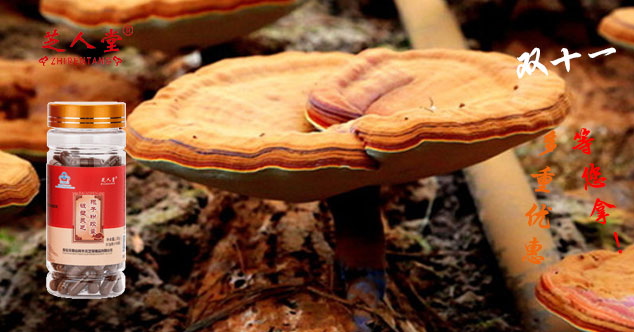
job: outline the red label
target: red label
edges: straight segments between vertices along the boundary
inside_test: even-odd
[[[47,165],[47,225],[56,227],[74,229],[73,233],[76,241],[88,240],[89,235],[96,241],[103,234],[103,229],[116,228],[125,226],[126,211],[125,206],[125,166],[105,167],[72,167]]]

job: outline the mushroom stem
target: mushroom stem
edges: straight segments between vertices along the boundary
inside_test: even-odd
[[[385,255],[385,238],[380,213],[379,201],[380,186],[368,186],[334,196],[326,200],[334,218],[335,226],[336,245],[335,254],[337,261],[347,269],[371,269],[380,270],[386,267]]]
[[[385,251],[385,238],[380,211],[380,186],[367,186],[331,197],[326,200],[335,221],[335,237],[336,243],[335,258],[340,267],[339,274],[346,287],[346,297],[349,301],[362,303],[370,307],[376,307],[383,297],[385,290],[385,270],[386,266]],[[371,331],[367,324],[372,321],[371,315],[366,311],[355,309],[353,313],[353,319],[359,332],[366,332]]]

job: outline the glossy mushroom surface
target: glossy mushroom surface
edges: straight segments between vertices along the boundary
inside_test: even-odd
[[[86,68],[68,65],[44,66],[36,61],[14,60],[0,60],[0,150],[7,150],[31,158],[43,158],[47,152],[46,139],[47,126],[46,109],[47,103],[53,101],[105,101],[112,100],[126,102],[129,110],[133,109],[140,100],[141,94],[138,88],[133,84],[120,76],[95,68]]]
[[[28,204],[38,192],[40,183],[37,174],[29,162],[9,153],[0,151],[0,186],[0,215],[12,208],[24,206]]]
[[[607,16],[602,19],[599,25],[598,31],[600,35],[612,43],[624,47],[634,50],[634,7],[622,7],[614,10]]]
[[[121,42],[135,45],[144,49],[158,49],[172,51],[187,47],[202,47],[218,44],[248,33],[274,21],[289,12],[303,2],[303,0],[231,0],[217,1],[195,0],[122,0],[118,1],[100,0],[95,1],[73,0],[41,0],[40,5],[40,13],[51,21],[64,23],[91,35],[95,38],[114,28],[122,38]],[[133,30],[126,29],[129,36],[123,34],[125,26],[131,26]]]
[[[570,104],[564,81],[556,75],[534,75],[517,78],[517,59],[499,53],[440,49],[397,52],[386,49],[371,49],[361,53],[345,67],[321,81],[309,96],[307,118],[318,127],[353,132],[362,141],[368,154],[381,165],[379,172],[380,183],[403,182],[418,178],[450,172],[485,160],[523,142],[540,136],[560,123],[568,113]]]
[[[634,331],[634,246],[631,246],[621,253],[602,250],[567,257],[541,276],[540,282],[536,287],[535,292],[538,299],[548,310],[564,319],[581,330],[603,332]]]
[[[516,78],[516,59],[501,54],[449,50],[397,52],[376,49],[354,56],[338,53],[289,53],[224,60],[176,80],[160,91],[154,99],[141,104],[128,121],[128,151],[133,157],[151,166],[207,185],[254,196],[295,201],[322,199],[364,186],[409,181],[422,177],[449,172],[479,162],[527,140],[537,137],[560,122],[568,112],[569,104],[564,82],[557,75]],[[353,103],[368,104],[376,103],[366,115],[362,110],[353,116],[354,108],[346,109],[337,123],[317,133],[311,123],[324,127],[326,122],[315,113],[315,106],[334,105],[337,110]],[[351,81],[367,72],[371,74],[357,86]],[[383,64],[385,70],[364,67],[366,63]],[[341,93],[341,86],[355,86],[350,93]],[[435,108],[429,108],[430,97],[434,100]],[[303,117],[308,103],[308,119]]]
[[[351,59],[352,55],[341,53],[309,53],[289,52],[271,56],[258,56],[225,60],[213,64],[178,79],[159,91],[154,99],[142,103],[128,119],[127,150],[131,156],[151,166],[197,182],[246,194],[297,201],[315,199],[325,194],[340,192],[359,181],[350,174],[373,169],[376,164],[365,154],[362,144],[352,133],[316,132],[303,115],[308,93],[317,80]]]
[[[309,97],[308,118],[321,128],[354,120],[349,127],[360,136],[371,149],[389,152],[410,149],[424,141],[467,142],[481,141],[522,133],[533,133],[553,126],[563,120],[568,106],[563,80],[554,75],[548,76],[535,75],[518,78],[516,72],[518,61],[512,57],[496,53],[450,50],[435,50],[398,52],[385,49],[375,49],[361,52],[355,59],[328,78],[321,80]]]

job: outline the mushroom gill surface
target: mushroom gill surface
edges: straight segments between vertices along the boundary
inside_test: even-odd
[[[218,1],[196,0],[121,0],[117,1],[103,0],[86,1],[82,0],[41,0],[40,5],[40,13],[50,21],[63,23],[80,30],[95,38],[112,29],[118,30],[122,43],[131,44],[144,49],[157,49],[172,51],[187,47],[202,47],[218,44],[246,34],[274,21],[300,5],[305,0],[228,0]],[[133,35],[123,35],[121,29],[131,25],[134,30],[125,30]]]
[[[634,263],[634,246],[630,246],[620,254],[605,250],[594,251],[587,253],[569,256],[551,268],[541,276],[539,284],[535,288],[537,299],[550,311],[576,327],[583,330],[602,332],[621,332],[634,330]]]
[[[153,167],[211,186],[254,196],[295,201],[322,199],[363,186],[410,181],[417,178],[453,171],[486,159],[549,130],[562,120],[569,108],[564,82],[555,75],[517,79],[514,58],[500,54],[449,50],[397,52],[376,49],[355,56],[341,53],[311,53],[287,52],[270,56],[256,56],[223,60],[178,79],[159,91],[155,98],[140,105],[128,120],[128,152],[135,158]],[[326,110],[342,116],[341,122],[319,132],[311,123],[324,123],[315,116],[315,105],[336,105]],[[387,66],[379,71],[364,66],[367,62]],[[349,82],[366,74],[368,78],[358,84]],[[430,95],[436,106],[427,110]],[[341,86],[354,88],[341,93]],[[393,62],[391,58],[404,59]]]
[[[37,193],[39,189],[39,179],[35,171],[29,162],[9,153],[0,151],[0,186],[0,211],[13,207],[25,206],[30,202]]]
[[[612,43],[618,45],[631,49],[634,49],[634,7],[622,7],[615,10],[601,20],[598,29],[600,35]]]
[[[140,100],[142,94],[136,86],[120,76],[99,69],[79,67],[68,65],[44,66],[36,61],[24,60],[0,60],[0,150],[7,150],[29,157],[39,157],[44,156],[47,150],[46,141],[47,123],[46,112],[47,102],[58,101],[106,101],[113,100],[126,102],[128,110],[132,110]]]

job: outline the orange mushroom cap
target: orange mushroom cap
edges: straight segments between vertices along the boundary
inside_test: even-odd
[[[36,61],[14,60],[0,60],[0,150],[7,150],[31,158],[41,158],[46,155],[47,148],[46,143],[47,123],[46,104],[51,101],[103,101],[114,100],[126,102],[128,109],[132,110],[141,99],[141,93],[137,87],[127,80],[117,75],[94,68],[85,68],[68,65],[44,66]]]
[[[555,75],[546,76],[536,75],[518,79],[516,72],[518,64],[516,59],[502,54],[470,51],[436,50],[397,52],[386,49],[375,49],[362,52],[338,72],[319,82],[309,97],[307,116],[319,128],[352,121],[348,127],[359,134],[369,148],[384,151],[399,151],[409,149],[424,141],[472,142],[523,133],[534,133],[554,126],[563,120],[568,110],[568,101],[563,80]]]
[[[588,253],[568,256],[559,263],[553,266],[541,276],[540,281],[535,290],[537,299],[550,311],[581,330],[601,332],[617,332],[634,331],[634,245],[620,253],[603,250],[593,251]]]
[[[40,13],[51,21],[64,23],[96,37],[112,29],[118,29],[119,35],[123,37],[120,43],[128,43],[146,49],[177,50],[184,47],[207,46],[218,44],[248,33],[276,20],[301,4],[305,0],[218,0],[214,1],[202,0],[121,0],[117,1],[103,0],[40,0]],[[132,36],[123,36],[121,29],[128,25],[133,27]]]
[[[634,49],[634,7],[622,7],[614,10],[608,15],[602,19],[599,25],[598,31],[600,35],[612,43],[618,45],[631,49]]]
[[[142,103],[128,119],[128,151],[130,155],[153,167],[208,185],[254,196],[295,201],[322,199],[363,186],[408,181],[418,178],[448,172],[479,162],[518,144],[541,135],[562,120],[569,108],[564,82],[557,75],[516,78],[516,59],[501,54],[449,50],[397,52],[373,49],[356,56],[339,53],[306,53],[290,52],[269,56],[257,56],[220,61],[176,80],[160,91],[153,100]],[[352,86],[350,79],[366,77],[361,72],[371,73],[354,91],[355,102],[371,100],[385,106],[377,114],[358,114],[317,133],[304,115],[308,102],[310,119],[318,125],[325,122],[313,116],[315,96],[320,96],[320,105],[337,105],[347,94],[335,94],[340,86]],[[365,62],[381,64],[384,60],[389,63],[385,70],[362,67]],[[432,112],[423,109],[430,97],[435,101],[436,109]],[[404,78],[413,85],[405,88],[397,85]],[[408,93],[391,95],[390,88]],[[390,59],[395,57],[407,59],[393,64]],[[333,86],[333,92],[320,94]]]
[[[3,214],[11,208],[21,207],[29,204],[33,198],[38,192],[40,183],[37,175],[33,167],[29,162],[11,154],[0,151],[0,186],[0,213]]]

